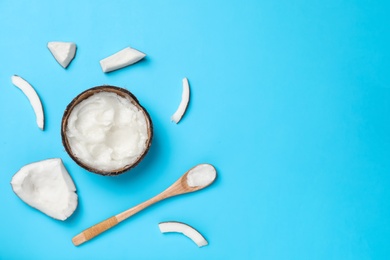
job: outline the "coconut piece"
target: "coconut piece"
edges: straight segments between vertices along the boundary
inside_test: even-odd
[[[183,86],[181,103],[180,104],[175,113],[172,115],[171,120],[173,121],[177,124],[181,119],[186,110],[187,106],[188,106],[190,94],[189,83],[187,78],[183,78],[182,83]]]
[[[76,44],[72,42],[49,42],[47,46],[50,51],[56,60],[63,68],[67,68],[67,67],[73,59],[75,55],[76,51]]]
[[[56,219],[63,220],[67,219],[75,210],[78,203],[78,199],[75,186],[69,174],[63,164],[61,159],[58,158],[54,159],[49,159],[29,164],[21,168],[13,177],[11,182],[12,188],[16,195],[26,203],[31,206],[41,211],[51,217]]]
[[[159,223],[159,226],[161,233],[167,233],[172,232],[181,233],[189,238],[200,247],[208,245],[208,244],[207,240],[203,237],[201,233],[199,232],[194,228],[187,224],[181,222],[173,221],[169,221],[167,222],[163,222]]]
[[[124,67],[128,66],[137,62],[142,59],[147,55],[137,50],[130,47],[128,47],[108,57],[101,60],[100,62],[103,72],[108,72],[123,68]]]
[[[39,97],[33,87],[25,80],[19,76],[15,75],[11,77],[12,83],[17,87],[22,90],[29,100],[32,106],[36,116],[36,120],[38,127],[42,130],[44,130],[44,114],[41,101]]]

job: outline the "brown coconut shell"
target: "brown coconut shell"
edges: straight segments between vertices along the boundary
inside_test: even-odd
[[[149,151],[153,136],[153,127],[152,122],[150,116],[144,107],[140,105],[138,100],[131,92],[126,89],[114,86],[107,85],[103,85],[88,89],[77,96],[72,100],[66,108],[62,119],[61,136],[63,145],[66,151],[69,155],[78,165],[87,170],[91,172],[106,176],[113,176],[118,175],[127,171],[134,167],[144,158],[148,151]],[[66,134],[68,119],[74,107],[84,100],[95,94],[100,92],[109,92],[114,93],[122,97],[130,99],[131,103],[144,113],[147,124],[148,133],[148,137],[145,149],[136,161],[132,164],[127,165],[121,168],[109,172],[98,169],[85,164],[76,157],[73,153],[70,147]]]

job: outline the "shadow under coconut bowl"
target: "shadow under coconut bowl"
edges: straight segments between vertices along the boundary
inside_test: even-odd
[[[153,128],[151,119],[147,111],[140,104],[137,99],[132,93],[125,89],[113,86],[104,85],[89,89],[81,93],[70,102],[65,111],[62,120],[61,134],[63,146],[69,155],[78,165],[91,172],[106,176],[114,176],[123,173],[136,166],[145,156],[149,150],[153,135]],[[112,99],[117,100],[119,106],[129,101],[137,111],[136,114],[141,117],[137,122],[141,121],[146,123],[146,136],[142,135],[141,141],[142,145],[141,151],[131,159],[131,162],[113,169],[103,169],[107,167],[101,167],[95,163],[95,160],[88,160],[91,162],[88,162],[72,150],[72,149],[76,150],[75,146],[84,146],[81,142],[75,144],[75,141],[69,137],[70,125],[75,121],[72,117],[72,111],[82,110],[79,107],[85,105],[90,100],[101,95],[107,95],[113,97],[118,97]],[[116,142],[121,144],[121,150],[132,135],[131,131],[127,134],[127,129],[119,129],[126,140],[117,140],[114,142],[108,142],[108,146]],[[86,120],[93,122],[94,119],[90,117],[86,117]],[[94,113],[94,107],[87,108]],[[99,129],[88,129],[91,131],[99,131]],[[83,116],[78,119],[76,115],[76,120],[83,120]],[[105,111],[103,111],[103,117]],[[107,150],[101,151],[106,152]]]

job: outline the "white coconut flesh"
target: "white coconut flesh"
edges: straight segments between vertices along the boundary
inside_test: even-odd
[[[215,180],[216,176],[217,175],[216,170],[212,165],[208,164],[200,164],[190,170],[187,175],[187,184],[191,187],[204,187],[209,185]]]
[[[53,56],[56,60],[63,68],[67,68],[70,63],[73,59],[75,55],[76,51],[76,44],[72,42],[49,42],[47,46]]]
[[[38,95],[32,86],[25,80],[19,76],[15,75],[11,77],[11,79],[12,83],[21,90],[26,95],[30,102],[31,106],[32,106],[36,116],[36,121],[38,126],[42,131],[44,128],[44,114],[42,104],[40,99]]]
[[[163,222],[159,223],[159,228],[162,234],[163,233],[169,233],[173,232],[176,233],[180,233],[186,236],[192,240],[199,247],[205,246],[209,244],[208,243],[206,239],[204,238],[202,234],[195,229],[189,225],[184,223],[174,221],[170,221],[168,222]]]
[[[49,159],[29,164],[21,168],[13,177],[11,183],[13,190],[17,196],[30,206],[35,208],[53,218],[60,220],[66,220],[75,210],[78,203],[78,199],[75,186],[69,174],[65,168],[61,159],[58,158],[54,159]]]
[[[78,103],[72,110],[68,118],[66,131],[66,135],[72,154],[88,167],[108,172],[115,171],[127,166],[135,163],[145,152],[148,139],[148,126],[146,116],[129,98],[125,98],[110,92],[99,92]]]
[[[187,78],[183,78],[182,83],[182,97],[179,106],[173,115],[172,114],[171,120],[177,124],[180,121],[186,110],[188,105],[190,96],[190,92],[189,83]]]
[[[100,63],[103,72],[108,72],[120,69],[122,68],[133,64],[144,58],[147,55],[137,50],[130,47],[128,47],[108,57],[101,60]]]

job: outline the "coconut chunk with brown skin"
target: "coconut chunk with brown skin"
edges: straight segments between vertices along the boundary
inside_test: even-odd
[[[159,223],[159,226],[161,233],[171,233],[169,232],[181,233],[189,238],[200,247],[208,245],[208,243],[201,233],[196,230],[196,229],[189,225],[181,222],[173,221],[166,221],[168,222],[163,222]]]
[[[34,88],[25,80],[19,76],[15,75],[11,77],[11,79],[12,83],[21,90],[26,95],[30,102],[31,106],[32,106],[36,116],[36,120],[38,127],[42,130],[44,130],[44,114],[42,104],[40,99]]]
[[[137,50],[130,47],[128,47],[108,57],[101,60],[100,63],[102,69],[104,73],[120,69],[127,66],[131,65],[139,61],[147,55]]]
[[[11,182],[12,188],[16,195],[26,203],[53,218],[60,220],[64,220],[73,214],[78,204],[78,197],[76,193],[76,188],[72,179],[63,164],[61,159],[57,158],[53,159],[49,159],[29,164],[21,168],[13,177]]]
[[[53,56],[56,60],[63,68],[67,68],[71,61],[74,59],[76,51],[76,44],[72,42],[49,42],[47,46]]]

